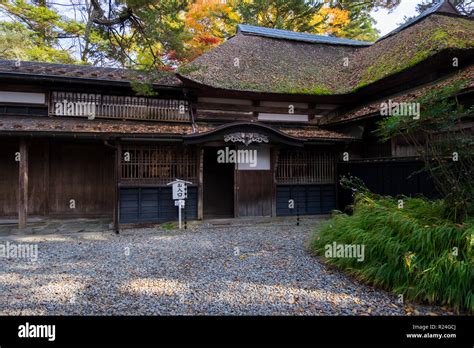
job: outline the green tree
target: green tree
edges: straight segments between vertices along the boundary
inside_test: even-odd
[[[344,0],[228,0],[224,4],[219,0],[80,0],[72,0],[68,6],[42,0],[0,0],[0,10],[24,28],[15,27],[16,34],[10,39],[4,38],[3,42],[17,46],[22,34],[27,36],[37,52],[36,56],[29,55],[23,49],[23,56],[29,59],[37,59],[51,53],[49,60],[65,61],[76,60],[92,64],[113,64],[126,67],[151,70],[167,70],[189,60],[215,46],[234,33],[236,24],[244,23],[303,32],[331,35],[362,40],[373,40],[378,36],[370,12],[378,8],[393,8],[399,4],[400,0],[354,1]],[[64,15],[64,6],[70,11],[74,11],[74,17]],[[205,28],[212,28],[208,34]]]
[[[36,37],[33,34],[18,23],[6,23],[0,23],[0,57],[3,59],[8,59],[13,60],[18,59],[26,61],[58,62],[63,63],[74,63],[75,61],[66,50],[55,49],[38,41]]]
[[[320,21],[313,20],[325,9],[332,9],[333,11],[327,11],[328,16],[333,17],[339,13],[334,10],[344,11],[348,13],[348,20],[339,22],[340,30],[328,33],[342,37],[360,40],[373,41],[378,37],[378,32],[374,26],[375,22],[371,15],[371,11],[381,8],[392,9],[399,5],[400,0],[355,1],[349,0],[328,0],[322,1],[318,0],[314,1],[296,0],[262,0],[249,2],[245,1],[241,1],[238,8],[244,23],[253,24],[262,26],[303,32],[318,33],[322,33],[319,27],[324,26],[326,18],[323,17]]]
[[[418,120],[403,115],[387,117],[380,124],[379,132],[383,139],[387,140],[399,135],[416,148],[419,156],[423,159],[426,171],[431,177],[438,190],[444,197],[446,204],[445,217],[457,222],[462,222],[467,217],[469,209],[473,207],[474,199],[474,144],[472,134],[469,128],[464,127],[466,119],[473,116],[474,107],[467,108],[458,101],[456,95],[465,88],[469,81],[465,80],[459,80],[445,87],[431,91],[417,100],[421,107],[421,114]]]
[[[74,16],[66,16],[62,7],[61,11],[45,0],[5,0],[0,2],[0,12],[12,20],[0,22],[3,29],[0,33],[2,44],[11,44],[11,49],[2,50],[1,57],[5,59],[13,57],[26,60],[55,62],[60,63],[83,63],[100,64],[108,60],[115,61],[116,55],[112,48],[110,34],[101,26],[94,26],[89,24],[93,8],[89,0],[78,2],[73,1],[69,4],[63,4],[68,10],[73,11]],[[22,44],[19,38],[23,40]]]
[[[166,69],[168,62],[168,53],[173,51],[176,58],[185,55],[184,42],[186,38],[184,27],[183,14],[187,7],[188,2],[184,0],[121,0],[113,2],[97,0],[91,0],[91,15],[87,25],[104,31],[110,42],[109,50],[120,63],[125,66],[138,67],[143,69],[150,68]]]
[[[329,0],[329,6],[342,9],[348,11],[350,20],[347,25],[343,28],[341,36],[352,39],[367,41],[374,41],[380,36],[378,31],[374,26],[376,21],[371,17],[371,12],[382,8],[384,9],[393,10],[399,5],[401,0],[386,0],[364,1],[338,0]]]
[[[14,22],[1,22],[0,45],[4,46],[2,50],[2,58],[16,58],[30,60],[53,61],[65,63],[70,63],[76,61],[67,51],[62,49],[58,44],[58,40],[62,38],[69,38],[80,34],[81,27],[74,21],[64,18],[46,5],[45,1],[37,1],[27,2],[24,0],[0,1],[0,9],[2,12],[15,20]],[[9,50],[6,45],[11,45]]]
[[[236,7],[241,16],[243,23],[273,28],[304,32],[311,32],[315,30],[317,23],[310,24],[313,17],[324,5],[321,1],[315,0],[308,1],[302,0],[262,0],[253,2],[243,1],[239,1]]]

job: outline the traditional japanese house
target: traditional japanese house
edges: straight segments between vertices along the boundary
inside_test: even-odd
[[[407,176],[416,166],[415,151],[398,139],[382,143],[373,136],[382,101],[412,100],[427,91],[460,79],[470,80],[460,95],[465,103],[472,104],[474,27],[472,19],[460,16],[447,1],[438,4],[409,23],[373,43],[243,25],[238,26],[236,35],[194,61],[183,71],[152,83],[154,96],[138,95],[133,85],[144,78],[139,73],[118,69],[30,62],[0,61],[0,195],[0,217],[18,217],[19,227],[25,227],[28,216],[59,217],[83,217],[108,216],[117,230],[119,224],[156,223],[174,219],[177,213],[168,183],[177,178],[189,181],[186,215],[191,219],[258,216],[273,216],[325,214],[348,203],[338,187],[338,175],[348,170],[375,173],[368,185],[384,193],[415,193],[430,190],[421,178],[407,186]],[[239,155],[249,156],[246,161],[235,162]],[[472,127],[472,122],[467,121],[465,127]]]

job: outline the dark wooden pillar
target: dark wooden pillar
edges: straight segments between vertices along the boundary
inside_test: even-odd
[[[240,215],[239,197],[240,181],[240,177],[238,168],[238,164],[235,164],[234,169],[234,218],[238,218]]]
[[[277,174],[278,166],[279,152],[279,148],[275,147],[274,147],[271,154],[272,176],[273,185],[271,186],[273,187],[272,192],[272,217],[276,217],[276,205],[277,199],[276,201],[277,187]]]
[[[198,148],[198,220],[202,220],[203,218],[203,167],[204,153],[204,149],[202,148]]]
[[[258,111],[253,111],[252,114],[252,120],[254,121],[258,121],[258,117],[259,113]],[[253,100],[252,102],[252,106],[255,107],[259,107],[260,105],[260,101],[258,100]]]
[[[115,152],[114,169],[114,184],[115,188],[114,193],[114,200],[113,223],[113,228],[116,233],[119,233],[120,227],[119,221],[120,199],[120,195],[119,184],[121,176],[121,160],[122,152],[121,145],[117,140]]]
[[[311,112],[308,116],[308,120],[310,124],[316,124],[318,123],[318,119],[316,118],[315,111],[316,104],[312,103],[311,102],[308,106],[311,111]]]
[[[43,168],[43,192],[44,202],[43,215],[48,217],[50,210],[50,140],[46,139],[44,143],[43,162],[44,167]]]
[[[20,150],[19,173],[19,185],[18,212],[18,228],[22,229],[26,228],[27,224],[28,206],[28,146],[27,142],[24,138],[20,138]]]

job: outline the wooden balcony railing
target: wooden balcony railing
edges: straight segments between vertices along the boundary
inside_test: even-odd
[[[49,116],[85,117],[92,119],[98,118],[107,119],[137,120],[179,122],[191,122],[190,107],[188,100],[172,99],[163,99],[147,97],[124,96],[84,93],[58,92],[51,92],[49,106]]]

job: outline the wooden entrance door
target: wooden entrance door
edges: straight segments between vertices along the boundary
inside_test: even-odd
[[[237,187],[238,193],[237,197],[238,213],[238,217],[265,216],[271,216],[272,206],[272,188],[273,178],[272,173],[269,169],[268,171],[237,171]]]
[[[259,170],[245,170],[237,169],[236,179],[237,203],[237,215],[240,217],[253,217],[272,216],[273,176],[272,166],[270,158],[270,148],[261,146],[256,148],[258,152],[258,162]]]

